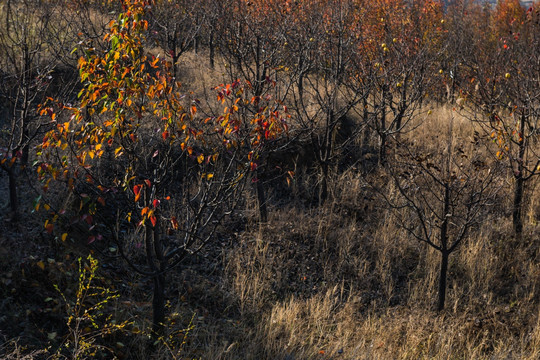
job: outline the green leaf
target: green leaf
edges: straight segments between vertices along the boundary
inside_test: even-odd
[[[116,50],[117,46],[119,41],[117,36],[112,36],[111,39],[111,46],[112,50]]]

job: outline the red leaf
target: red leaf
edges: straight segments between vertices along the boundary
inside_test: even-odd
[[[133,191],[135,195],[135,202],[136,202],[140,199],[141,193],[142,185],[136,185],[133,187]]]
[[[151,187],[151,183],[150,180],[146,179],[148,180],[145,180],[145,184],[150,188]]]
[[[154,199],[153,202],[153,207],[156,208],[159,206],[160,202],[160,200],[156,199]]]
[[[155,216],[151,216],[150,219],[151,222],[154,227],[156,226],[157,220]]]

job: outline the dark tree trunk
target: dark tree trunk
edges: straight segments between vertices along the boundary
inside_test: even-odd
[[[520,171],[516,178],[516,182],[514,191],[513,210],[512,214],[513,216],[513,229],[516,236],[521,236],[523,231],[522,206],[523,208],[524,180],[523,175]]]
[[[447,281],[447,276],[448,264],[449,252],[444,249],[441,253],[441,263],[439,279],[438,300],[437,311],[442,311],[445,306],[446,287]]]
[[[158,215],[155,215],[158,219],[154,228],[150,224],[146,225],[145,237],[145,241],[147,260],[149,266],[152,272],[154,272],[153,280],[152,319],[152,331],[150,348],[153,349],[156,341],[163,335],[163,331],[166,311],[165,308],[165,274],[166,262],[164,259],[162,245],[159,230],[159,219]],[[147,195],[150,194],[149,190]]]
[[[160,273],[154,277],[153,282],[153,298],[152,305],[153,309],[152,330],[152,336],[155,340],[163,334],[163,330],[165,318],[165,278],[164,274]]]
[[[442,311],[445,305],[446,285],[447,281],[448,259],[450,252],[448,249],[448,224],[450,212],[450,187],[448,183],[445,183],[445,189],[444,202],[443,213],[444,219],[441,225],[440,236],[441,248],[440,246],[441,258],[441,263],[439,279],[439,283],[438,300],[437,311]]]
[[[523,210],[523,200],[525,180],[524,175],[524,159],[526,147],[524,136],[526,119],[525,113],[522,113],[520,125],[520,137],[518,145],[519,149],[517,163],[517,168],[514,175],[516,181],[514,191],[513,209],[512,213],[513,217],[513,226],[514,234],[518,237],[522,236],[523,228],[523,218],[522,214]]]
[[[214,69],[215,67],[215,53],[214,36],[213,31],[210,32],[209,45],[209,52],[210,50],[209,56],[209,60],[211,69]]]

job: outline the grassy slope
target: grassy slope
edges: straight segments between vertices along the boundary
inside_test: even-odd
[[[225,247],[208,249],[202,256],[191,259],[178,274],[171,274],[169,331],[172,337],[171,347],[159,345],[155,358],[256,359],[540,359],[540,230],[540,201],[533,195],[538,188],[538,180],[529,191],[525,236],[520,242],[511,237],[509,183],[502,189],[498,202],[450,260],[447,309],[438,315],[433,311],[436,295],[439,258],[432,250],[408,238],[367,182],[382,184],[386,182],[382,173],[363,174],[361,168],[355,167],[334,176],[331,186],[332,199],[321,207],[307,206],[299,194],[283,202],[278,191],[271,192],[271,214],[268,224],[260,226],[250,219],[255,218],[254,194],[250,193],[240,226],[223,229]],[[2,222],[0,258],[0,340],[4,342],[0,356],[16,358],[17,351],[28,354],[51,345],[53,349],[65,338],[65,310],[53,285],[57,284],[69,295],[74,293],[73,260],[85,251],[80,248],[65,247],[40,231],[41,222],[27,210],[22,226]],[[120,300],[106,308],[119,318],[132,320],[135,324],[129,332],[106,338],[119,358],[145,359],[143,332],[148,325],[151,296],[149,281],[129,274],[122,264],[108,264],[100,269],[106,285],[120,290]],[[437,148],[451,116],[456,116],[456,141],[470,144],[474,127],[447,107],[435,108],[423,125],[406,135],[407,140],[424,139],[421,146]],[[204,100],[213,85],[222,82],[220,71],[207,69],[199,55],[187,54],[181,71],[186,88]],[[193,315],[194,328],[186,335],[184,331]],[[37,264],[41,259],[46,263],[43,270]],[[57,332],[57,338],[49,339],[50,332]],[[28,358],[43,358],[49,355],[39,354]]]

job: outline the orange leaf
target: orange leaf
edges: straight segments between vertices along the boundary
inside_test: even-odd
[[[171,224],[172,222],[173,229],[177,230],[179,228],[179,224],[176,218],[177,217],[172,217],[171,220]]]

